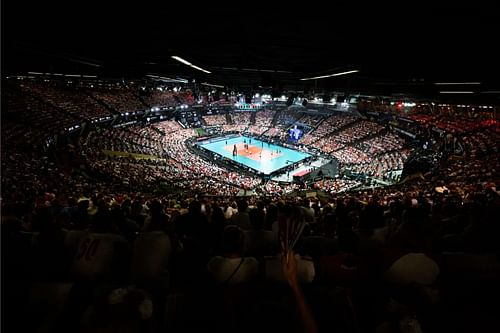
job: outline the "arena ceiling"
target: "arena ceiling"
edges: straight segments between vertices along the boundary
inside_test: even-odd
[[[144,77],[148,74],[170,77],[178,77],[250,91],[268,87],[275,91],[341,91],[352,93],[476,99],[500,103],[500,64],[496,49],[500,33],[500,15],[491,8],[454,7],[398,8],[393,6],[389,9],[366,4],[362,10],[352,5],[316,6],[309,8],[289,4],[285,7],[246,3],[218,8],[191,3],[180,6],[170,4],[162,7],[142,5],[103,8],[86,3],[58,5],[38,4],[27,6],[22,2],[4,3],[2,13],[2,69],[4,74],[20,74],[29,71],[87,74],[105,77]],[[342,72],[360,70],[354,74],[304,82],[299,79]],[[172,59],[173,54],[211,72],[207,74]],[[439,91],[472,91],[474,94],[444,95]],[[473,85],[435,85],[439,83],[481,83]]]

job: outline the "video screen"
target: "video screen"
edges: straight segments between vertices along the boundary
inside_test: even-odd
[[[294,141],[298,141],[303,135],[303,130],[299,128],[295,125],[293,128],[289,129],[289,136],[290,140]]]

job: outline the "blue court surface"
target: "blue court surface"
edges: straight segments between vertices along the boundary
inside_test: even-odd
[[[304,159],[311,155],[295,150],[267,143],[253,138],[249,138],[244,136],[238,137],[212,139],[197,143],[202,147],[227,158],[265,174],[270,174],[277,170]],[[233,151],[236,147],[237,152],[236,156],[233,156]],[[245,143],[249,145],[245,148]]]

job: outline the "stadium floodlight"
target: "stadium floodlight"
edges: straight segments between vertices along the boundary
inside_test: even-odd
[[[478,82],[436,82],[435,85],[479,85],[482,83]]]
[[[310,80],[321,79],[325,78],[338,76],[350,74],[355,73],[360,71],[358,70],[352,70],[350,71],[349,71],[337,73],[326,75],[314,77],[308,78],[303,78],[299,80]]]
[[[195,65],[194,65],[188,61],[178,56],[172,56],[170,57],[182,63],[200,71],[210,74],[211,72]]]
[[[441,94],[472,94],[475,92],[471,91],[440,91]]]

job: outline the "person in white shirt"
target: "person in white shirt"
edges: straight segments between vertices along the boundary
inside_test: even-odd
[[[244,240],[244,233],[236,226],[230,225],[225,228],[223,235],[223,254],[220,256],[215,256],[210,259],[207,265],[207,268],[213,279],[216,283],[225,284],[235,284],[249,282],[253,280],[257,276],[259,263],[254,257],[243,257],[242,252]]]
[[[250,219],[248,212],[248,203],[245,199],[241,199],[237,201],[238,209],[237,214],[233,214],[230,220],[230,223],[233,224],[237,225],[240,229],[245,230],[252,230],[253,228],[251,224]]]
[[[224,213],[225,218],[228,220],[233,216],[233,214],[237,213],[238,211],[237,207],[236,202],[233,201],[226,209]]]
[[[385,272],[385,277],[388,282],[399,285],[408,285],[412,283],[416,283],[420,285],[432,285],[436,280],[440,271],[439,267],[434,260],[423,253],[408,253],[395,261]]]

